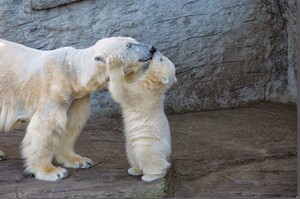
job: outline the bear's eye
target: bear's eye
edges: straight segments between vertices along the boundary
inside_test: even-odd
[[[132,44],[128,43],[126,46],[126,48],[131,48],[132,46]]]
[[[163,58],[160,58],[161,63],[163,60]]]
[[[104,58],[100,56],[96,56],[95,58],[94,56],[94,60],[97,62],[104,62],[106,60]]]

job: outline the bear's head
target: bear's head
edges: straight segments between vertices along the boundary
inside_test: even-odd
[[[76,73],[73,73],[74,79],[79,80],[79,85],[83,87],[87,92],[91,92],[97,89],[102,89],[107,86],[108,78],[108,73],[106,59],[110,56],[116,56],[121,57],[125,73],[129,80],[133,80],[141,70],[144,65],[148,64],[157,50],[153,47],[149,45],[141,43],[132,38],[128,37],[111,37],[102,39],[96,42],[96,44],[86,49],[82,50],[75,50],[70,53],[68,60],[68,66]]]
[[[157,49],[147,44],[140,43],[134,39],[129,37],[112,37],[106,38],[100,40],[92,47],[94,55],[94,62],[103,62],[109,56],[116,55],[121,57],[125,73],[128,74],[136,71],[142,67],[145,64],[151,60],[153,56]]]
[[[149,63],[149,65],[146,73],[153,75],[163,86],[167,91],[173,84],[177,82],[176,74],[175,76],[176,70],[174,64],[166,57],[161,54],[161,53],[157,51],[153,56],[152,60]]]

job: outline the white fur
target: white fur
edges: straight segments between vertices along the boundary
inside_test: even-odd
[[[52,166],[52,161],[54,160],[66,167],[81,168],[89,168],[92,164],[92,160],[88,158],[80,156],[74,152],[74,148],[75,142],[88,119],[89,113],[89,94],[95,90],[104,88],[107,84],[108,77],[105,57],[111,55],[116,54],[123,57],[127,64],[127,69],[131,71],[132,69],[136,70],[144,64],[138,61],[139,56],[142,57],[149,54],[149,46],[143,45],[135,51],[127,52],[126,43],[139,43],[131,38],[116,37],[99,40],[94,46],[80,50],[69,47],[62,48],[50,51],[43,51],[34,49],[18,44],[0,39],[0,132],[7,132],[12,130],[19,120],[29,122],[26,134],[22,143],[22,156],[25,160],[26,171],[35,175],[37,179],[51,181],[63,178],[68,174],[64,168]],[[0,150],[0,156],[4,157],[4,153]],[[104,58],[95,60],[96,56]]]
[[[125,126],[126,146],[127,157],[130,163],[131,167],[127,172],[131,175],[142,175],[142,181],[152,181],[164,177],[168,168],[170,167],[169,159],[171,152],[171,139],[169,125],[163,108],[164,100],[164,95],[166,91],[173,83],[177,81],[175,75],[175,68],[171,61],[164,57],[159,53],[155,53],[157,54],[150,63],[148,70],[136,81],[129,83],[125,82],[125,75],[122,67],[120,67],[122,59],[115,57],[110,57],[108,60],[109,75],[110,79],[109,86],[110,91],[114,100],[121,104]]]

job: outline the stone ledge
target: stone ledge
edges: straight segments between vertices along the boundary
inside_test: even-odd
[[[296,154],[297,147],[296,138],[296,106],[277,103],[264,103],[242,108],[173,115],[168,116],[171,128],[173,149],[172,160],[173,167],[169,171],[165,179],[149,183],[142,182],[140,178],[127,175],[128,166],[125,152],[123,130],[121,118],[108,119],[103,117],[90,119],[77,143],[77,152],[82,155],[90,157],[96,163],[91,169],[69,169],[69,176],[65,179],[55,182],[42,182],[23,174],[22,162],[19,152],[19,146],[24,135],[23,131],[17,130],[8,134],[0,134],[0,149],[6,153],[7,160],[0,162],[0,198],[119,198],[123,197],[142,198],[151,198],[174,197],[178,198],[207,197],[283,197],[295,197],[297,185]]]

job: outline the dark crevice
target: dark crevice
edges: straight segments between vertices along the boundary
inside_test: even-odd
[[[155,24],[166,22],[172,21],[175,20],[182,18],[189,17],[200,16],[204,16],[208,14],[199,13],[201,14],[195,14],[180,16],[176,17],[162,20],[156,22]]]
[[[32,9],[35,10],[45,10],[62,6],[76,2],[83,1],[81,0],[46,0],[48,1],[40,0],[30,0],[30,4]]]

